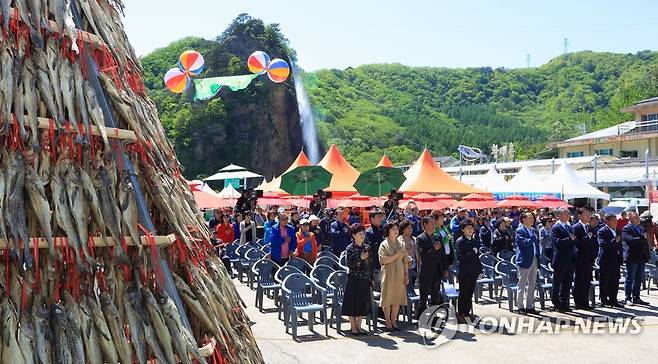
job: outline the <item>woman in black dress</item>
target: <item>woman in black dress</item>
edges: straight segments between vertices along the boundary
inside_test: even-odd
[[[365,228],[360,224],[354,224],[349,228],[353,238],[353,242],[346,248],[346,259],[349,270],[344,296],[342,311],[342,315],[348,316],[350,322],[352,335],[367,335],[367,331],[361,329],[361,324],[363,316],[367,315],[371,299],[370,294],[370,290],[373,280],[371,265],[371,255],[369,249],[369,245],[364,244],[365,236]]]

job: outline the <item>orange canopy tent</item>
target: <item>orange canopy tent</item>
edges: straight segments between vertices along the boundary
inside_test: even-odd
[[[376,167],[390,167],[390,168],[394,167],[387,155],[383,155]]]
[[[267,193],[271,193],[281,195],[287,195],[289,194],[280,188],[281,176],[278,176],[271,181],[262,186],[260,186],[256,189],[262,190]],[[304,151],[300,151],[297,157],[289,167],[280,175],[282,175],[298,167],[303,166],[310,166],[311,164]]]
[[[333,175],[330,185],[325,191],[332,192],[335,196],[348,196],[353,195],[358,192],[353,186],[360,174],[356,169],[347,162],[335,145],[331,145],[326,154],[318,164],[320,166],[324,168]]]
[[[442,170],[432,158],[428,150],[426,148],[419,158],[405,174],[406,180],[398,190],[406,194],[421,193],[423,192],[428,193],[465,194],[483,192],[481,190],[459,181]]]

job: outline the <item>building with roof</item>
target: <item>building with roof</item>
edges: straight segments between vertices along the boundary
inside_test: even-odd
[[[643,158],[647,149],[650,156],[658,157],[658,97],[641,101],[620,111],[635,114],[635,120],[621,123],[617,125],[562,141],[549,144],[549,149],[556,149],[558,157],[564,158],[600,155],[613,156],[621,158]]]

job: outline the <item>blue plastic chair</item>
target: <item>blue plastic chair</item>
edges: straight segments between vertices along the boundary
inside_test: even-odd
[[[475,290],[474,295],[475,303],[479,303],[479,300],[486,285],[488,289],[490,299],[493,299],[494,292],[496,284],[495,279],[495,272],[493,268],[483,266],[483,275],[479,277],[476,281]]]
[[[332,304],[329,327],[333,323],[339,333],[341,333],[342,315],[342,307],[344,300],[344,295],[348,277],[346,271],[339,270],[330,274],[326,281],[326,287],[331,290],[332,290],[334,295]]]
[[[346,256],[344,253],[339,259],[339,264],[344,270],[349,271],[349,269],[347,265]]]
[[[302,259],[294,257],[290,257],[286,265],[293,266],[297,268],[305,274],[309,274],[311,272],[312,268],[312,267],[309,263]]]
[[[453,306],[453,307],[457,308],[457,303],[459,295],[459,290],[454,286],[456,285],[444,281],[442,285],[441,293],[445,302],[450,302]]]
[[[339,264],[338,260],[334,260],[334,258],[326,256],[325,257],[321,257],[316,260],[314,264],[315,266],[320,265],[326,265],[331,267],[335,270],[341,269],[342,271],[343,267]]]
[[[339,257],[335,255],[332,251],[328,250],[323,250],[318,253],[318,258],[325,257],[325,256],[328,257],[332,258],[337,262],[339,261]]]
[[[279,292],[281,288],[281,284],[275,281],[274,276],[275,272],[280,268],[277,264],[271,260],[267,259],[261,259],[254,264],[251,269],[256,279],[256,292],[255,305],[262,313],[264,304],[263,299],[264,295],[271,291],[272,293],[275,306],[278,306],[278,300]]]
[[[516,267],[512,264],[506,261],[499,261],[495,267],[495,271],[502,276],[502,282],[498,299],[498,306],[501,307],[503,289],[507,290],[508,309],[513,312],[514,304],[514,298],[518,290],[518,271]]]
[[[414,314],[418,309],[420,301],[420,297],[411,284],[407,284],[406,288],[407,294],[407,305],[404,306],[404,314],[406,315],[408,323],[412,323],[413,318]]]
[[[646,267],[649,273],[648,272],[648,277],[646,285],[647,293],[648,294],[650,294],[650,292],[652,280],[654,284],[658,284],[658,270],[657,266],[653,264],[648,263],[647,262]]]
[[[238,278],[240,282],[243,282],[243,277],[247,270],[250,266],[246,257],[246,253],[253,248],[245,244],[244,245],[240,245],[236,248],[235,252],[237,256],[238,260],[235,266],[238,273]]]
[[[553,271],[541,264],[538,268],[537,281],[536,285],[539,293],[540,302],[540,306],[543,311],[545,308],[545,302],[552,291]],[[590,292],[590,297],[593,301],[593,293],[594,295],[593,288]]]
[[[325,336],[328,336],[327,303],[326,290],[315,283],[309,278],[302,274],[295,273],[288,276],[282,283],[282,289],[289,298],[289,311],[288,315],[289,322],[285,321],[286,333],[288,333],[288,328],[291,327],[292,331],[293,340],[297,340],[298,315],[308,312],[308,322],[309,328],[312,332],[315,321],[315,313],[319,312],[324,319],[325,331]]]
[[[285,280],[288,276],[296,273],[303,274],[300,270],[293,266],[284,265],[280,267],[277,271],[274,276],[275,281],[280,284]],[[283,319],[284,314],[288,305],[288,298],[285,294],[285,292],[282,292],[279,303],[278,319]]]
[[[239,246],[240,246],[239,243],[233,242],[224,246],[224,248],[226,255],[229,259],[231,263],[231,264],[236,271],[238,270],[238,265],[240,258],[238,254],[236,252]]]
[[[245,255],[245,259],[241,260],[241,264],[245,270],[247,274],[247,283],[250,288],[253,289],[253,285],[255,281],[255,276],[251,269],[255,263],[266,256],[266,254],[260,250],[252,248],[252,249],[248,250]]]
[[[479,249],[479,252],[482,254],[489,254],[493,251],[491,249],[485,246],[481,246]]]
[[[335,269],[327,265],[321,264],[313,267],[310,274],[310,278],[317,284],[322,287],[327,291],[327,299],[333,299],[334,294],[333,290],[327,287],[327,280],[330,275],[335,272]]]
[[[497,255],[496,255],[499,260],[508,261],[506,262],[511,262],[510,258],[511,259],[514,255],[515,257],[515,252],[511,250],[503,250],[499,251]]]

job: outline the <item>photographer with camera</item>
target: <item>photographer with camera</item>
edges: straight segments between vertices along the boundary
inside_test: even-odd
[[[384,202],[383,209],[385,215],[386,221],[393,220],[397,220],[397,213],[399,201],[403,198],[403,194],[398,192],[395,190],[391,190],[391,192],[389,193],[387,201]]]

